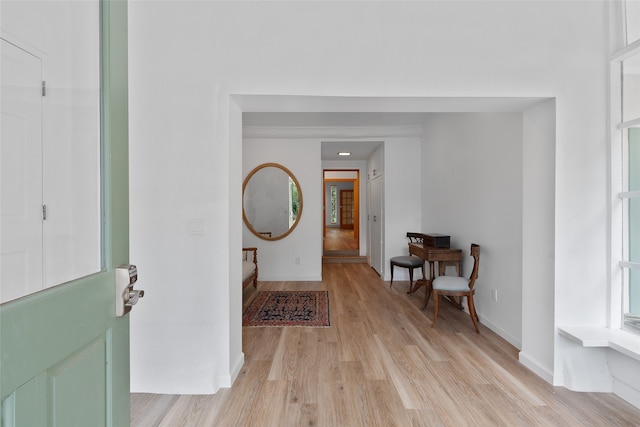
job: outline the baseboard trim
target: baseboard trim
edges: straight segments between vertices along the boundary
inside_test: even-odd
[[[238,376],[244,363],[244,353],[241,352],[239,357],[231,370],[230,375],[226,375],[220,376],[216,378],[216,382],[213,394],[217,393],[221,388],[231,388],[233,384]]]
[[[287,276],[283,277],[279,276],[278,277],[270,276],[259,276],[258,281],[258,288],[260,288],[260,282],[279,281],[322,281],[322,275],[318,276]]]
[[[613,393],[622,399],[628,402],[635,407],[640,408],[640,391],[634,388],[628,384],[622,382],[616,379],[614,379],[612,387],[613,389]]]
[[[524,351],[520,351],[518,356],[519,362],[523,365],[550,384],[554,384],[554,376],[552,372],[551,372],[534,359],[526,354]]]
[[[232,370],[231,374],[229,387],[231,387],[237,378],[244,364],[245,357],[243,352],[241,352],[239,357],[235,365]]]
[[[483,325],[487,327],[504,339],[519,350],[522,348],[522,344],[520,340],[514,337],[501,328],[497,325],[486,318],[479,314],[480,321]]]

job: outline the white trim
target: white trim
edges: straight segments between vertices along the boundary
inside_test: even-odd
[[[640,117],[636,119],[631,120],[624,122],[618,123],[616,127],[619,130],[621,130],[629,128],[639,127],[640,125]]]
[[[13,45],[23,50],[31,55],[36,56],[44,62],[44,60],[48,55],[43,51],[37,47],[30,43],[24,40],[19,37],[14,36],[13,34],[9,33],[4,29],[0,29],[0,38]]]
[[[623,290],[624,282],[622,272],[619,266],[619,260],[624,258],[623,250],[624,242],[623,236],[624,204],[618,195],[623,192],[623,174],[622,161],[623,157],[622,142],[622,132],[615,127],[622,120],[622,63],[614,60],[610,64],[610,105],[609,109],[610,142],[609,182],[610,186],[609,208],[610,216],[609,229],[610,235],[609,258],[609,289],[607,306],[609,326],[613,328],[621,328],[623,319],[622,312]]]
[[[260,281],[293,281],[314,282],[318,282],[322,281],[322,275],[297,276],[266,276],[262,275]]]
[[[640,270],[640,263],[631,262],[627,261],[619,261],[619,266],[622,268],[626,268],[636,270]]]
[[[479,313],[480,323],[486,326],[499,336],[504,339],[519,350],[523,349],[522,348],[522,344],[521,340],[520,340],[508,333],[502,328]]]
[[[640,196],[640,191],[631,191],[629,192],[622,192],[618,193],[618,197],[621,199],[632,198],[639,198]]]
[[[636,41],[628,45],[617,51],[612,55],[610,60],[613,62],[621,62],[636,54],[636,53],[640,52],[640,40],[636,40]]]
[[[534,359],[527,354],[520,350],[518,357],[519,362],[540,377],[549,383],[554,385],[558,385],[554,381],[554,377],[553,372],[547,369]]]
[[[423,130],[422,125],[410,125],[405,126],[389,126],[335,127],[325,127],[321,126],[313,127],[264,126],[243,126],[243,138],[371,138],[394,137],[421,137]]]
[[[230,384],[227,386],[221,385],[221,387],[227,388],[231,387],[237,378],[240,373],[245,361],[245,356],[243,352],[242,353],[241,351],[240,356],[234,365],[232,370],[231,371],[230,380]]]
[[[612,392],[624,400],[639,408],[640,408],[640,392],[636,389],[628,384],[624,383],[617,379],[612,382]]]
[[[617,351],[635,360],[640,361],[640,340],[638,335],[619,329],[615,329],[595,327],[558,327],[559,334],[581,344],[584,348],[593,347],[607,347]]]

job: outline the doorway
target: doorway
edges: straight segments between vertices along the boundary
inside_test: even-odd
[[[360,224],[359,217],[360,212],[359,181],[359,170],[323,170],[323,192],[324,196],[323,211],[323,257],[329,257],[346,258],[359,257]]]

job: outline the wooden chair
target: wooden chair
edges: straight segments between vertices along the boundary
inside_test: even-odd
[[[242,249],[242,270],[243,282],[242,287],[243,289],[249,284],[253,283],[253,287],[257,288],[258,269],[257,254],[257,248],[253,247],[248,248],[244,247]]]
[[[410,255],[406,256],[398,256],[390,258],[390,265],[391,279],[390,286],[392,288],[394,272],[394,267],[396,266],[409,269],[410,289],[413,287],[413,270],[416,268],[421,268],[423,277],[425,277],[424,260],[414,255]],[[411,243],[423,243],[423,235],[419,233],[408,232],[407,237]]]
[[[447,296],[457,307],[462,308],[459,302],[452,298],[459,297],[467,297],[469,311],[472,322],[477,333],[479,333],[477,322],[479,318],[476,312],[473,296],[475,291],[474,286],[478,275],[480,252],[480,245],[471,243],[470,254],[474,259],[474,266],[470,278],[468,279],[462,277],[448,276],[440,276],[434,279],[432,285],[432,292],[434,296],[434,315],[432,327],[435,327],[439,309],[440,296]]]

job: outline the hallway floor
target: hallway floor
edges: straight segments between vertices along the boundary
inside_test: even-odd
[[[433,301],[422,311],[423,293],[407,296],[408,282],[396,281],[391,289],[367,264],[325,264],[322,282],[260,282],[257,290],[329,290],[331,328],[279,327],[243,327],[244,365],[232,388],[219,390],[215,395],[170,395],[132,394],[132,427],[167,426],[385,426],[636,426],[640,424],[640,410],[611,394],[574,392],[548,384],[518,362],[518,350],[481,324],[481,334],[476,334],[467,315],[444,302],[436,327],[432,329]]]
[[[358,251],[358,241],[354,236],[354,230],[335,228],[327,228],[323,248],[325,252],[330,251]]]

